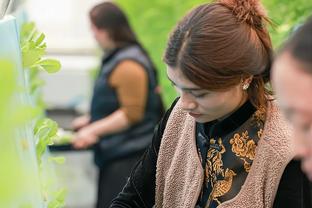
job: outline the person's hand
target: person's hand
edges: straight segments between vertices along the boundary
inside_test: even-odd
[[[73,147],[77,149],[81,149],[88,148],[88,147],[93,145],[98,142],[99,137],[91,130],[93,129],[89,127],[85,127],[81,129],[75,134],[74,135],[72,142]]]
[[[73,130],[78,130],[88,125],[90,121],[90,116],[88,115],[84,115],[82,116],[81,116],[77,118],[72,121],[71,126]]]

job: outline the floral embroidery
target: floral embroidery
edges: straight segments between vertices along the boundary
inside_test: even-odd
[[[232,152],[234,152],[236,156],[240,157],[244,162],[244,167],[247,173],[248,172],[249,172],[251,166],[251,162],[254,160],[255,156],[255,154],[256,144],[253,139],[249,138],[248,131],[246,131],[241,134],[241,135],[238,133],[234,134],[233,138],[230,139],[230,143],[232,146]],[[246,160],[248,159],[252,161],[250,161]]]

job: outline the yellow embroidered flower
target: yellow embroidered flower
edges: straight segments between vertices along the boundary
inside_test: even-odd
[[[244,161],[244,169],[247,171],[245,172],[249,172],[251,166],[251,161],[255,159],[255,154],[256,144],[254,140],[250,138],[249,139],[248,131],[246,131],[241,134],[237,133],[230,139],[230,143],[232,146],[232,152],[235,153],[236,156],[240,157],[240,159]],[[248,160],[248,159],[251,160],[249,163]]]

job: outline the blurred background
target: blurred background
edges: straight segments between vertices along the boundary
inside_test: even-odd
[[[41,77],[46,83],[43,88],[44,102],[46,103],[48,115],[58,122],[61,128],[69,129],[71,120],[79,114],[87,112],[89,108],[89,102],[92,90],[94,73],[95,74],[102,55],[90,31],[90,24],[88,18],[88,12],[94,5],[103,1],[97,0],[16,0],[10,3],[9,13],[20,15],[27,21],[34,21],[38,29],[46,34],[47,55],[59,60],[63,66],[59,73],[50,75],[42,72]],[[157,67],[164,100],[167,107],[175,97],[176,93],[167,80],[165,66],[162,62],[162,55],[165,48],[168,35],[175,24],[186,12],[196,5],[208,1],[198,0],[115,0],[126,12],[140,40],[148,51]],[[96,193],[96,171],[92,161],[92,153],[88,151],[73,152],[69,151],[55,151],[51,154],[66,156],[66,162],[59,170],[64,183],[68,188],[67,207],[83,208],[93,207]],[[312,13],[312,0],[262,0],[272,21],[270,31],[275,49]]]
[[[101,56],[101,52],[98,48],[90,32],[90,25],[88,19],[88,11],[96,4],[103,1],[97,0],[90,0],[86,1],[82,0],[15,0],[15,5],[23,5],[26,11],[27,19],[36,22],[38,29],[46,34],[47,50],[48,54],[60,60],[63,67],[60,73],[46,78],[47,84],[45,88],[44,99],[50,108],[72,108],[82,111],[87,111],[91,91],[93,71],[98,67],[97,65]],[[141,1],[133,0],[115,0],[126,12],[140,40],[149,52],[159,71],[159,77],[163,90],[163,96],[167,107],[176,95],[166,77],[164,64],[162,62],[162,55],[165,48],[168,35],[175,24],[185,13],[196,5],[207,2],[203,0],[184,0],[182,4],[180,0],[145,0]],[[270,31],[274,47],[277,48],[297,26],[301,24],[312,11],[312,1],[308,0],[262,0],[272,21],[272,25]]]

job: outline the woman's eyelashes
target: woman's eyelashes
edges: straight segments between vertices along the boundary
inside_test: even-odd
[[[201,94],[190,93],[196,98],[202,98],[206,95],[209,93],[199,93]]]

